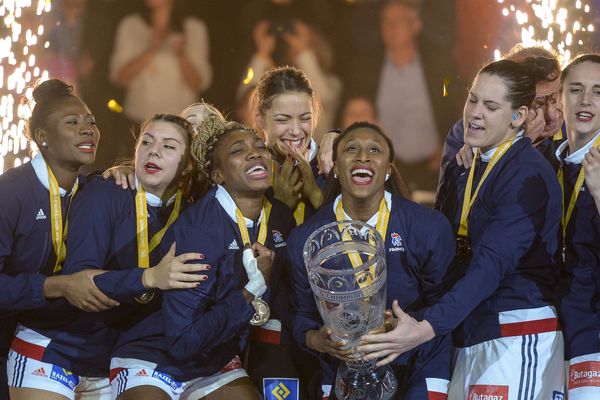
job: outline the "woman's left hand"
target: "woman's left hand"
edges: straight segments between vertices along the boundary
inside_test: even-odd
[[[133,166],[114,166],[104,171],[102,175],[103,179],[108,179],[109,177],[113,177],[116,185],[120,186],[124,189],[135,189],[135,174]]]
[[[404,353],[432,339],[435,335],[434,331],[430,324],[425,320],[420,322],[403,312],[396,299],[391,307],[396,318],[395,327],[390,331],[385,333],[364,335],[360,339],[360,344],[357,350],[364,354],[363,359],[368,360],[372,360],[385,357],[377,362],[377,366],[382,366],[391,362]]]
[[[301,194],[310,201],[310,202],[315,209],[319,207],[321,202],[321,190],[317,184],[310,164],[306,158],[293,146],[289,146],[289,153],[297,163],[297,168],[300,172],[302,182],[302,186],[300,190]]]

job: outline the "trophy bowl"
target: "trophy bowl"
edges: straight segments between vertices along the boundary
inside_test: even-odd
[[[377,230],[369,225],[353,220],[332,222],[320,228],[309,236],[303,250],[303,255],[310,284],[323,322],[332,331],[333,339],[345,343],[345,348],[354,350],[358,346],[360,337],[383,326],[386,303],[386,266],[384,242]],[[369,400],[391,399],[394,395],[398,384],[390,366],[376,367],[376,362],[363,360],[359,352],[355,350],[352,361],[339,363],[335,385],[335,391],[337,399],[350,400],[356,399]]]

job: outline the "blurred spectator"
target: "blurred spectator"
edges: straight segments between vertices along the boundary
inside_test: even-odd
[[[212,78],[212,70],[209,61],[209,50],[208,33],[204,23],[195,17],[187,16],[178,0],[145,0],[145,6],[142,11],[125,17],[119,25],[110,64],[110,77],[115,84],[126,89],[124,105],[124,114],[137,123],[156,113],[178,113],[185,107],[198,99],[198,94],[209,88]]]
[[[376,114],[375,106],[370,98],[363,96],[353,96],[347,99],[342,110],[341,127],[344,129],[356,122],[366,121],[375,124],[379,124]]]
[[[435,190],[443,136],[459,113],[459,107],[454,99],[455,91],[449,86],[454,84],[454,70],[448,56],[448,44],[444,41],[441,48],[423,38],[436,38],[438,34],[430,33],[422,35],[421,2],[417,0],[392,0],[384,2],[380,12],[380,32],[383,48],[373,54],[357,56],[349,81],[354,92],[367,93],[375,99],[376,114],[384,130],[394,143],[397,165],[409,189]]]
[[[84,28],[87,21],[87,0],[60,0],[53,6],[53,21],[47,35],[50,46],[44,55],[43,65],[48,71],[51,77],[60,78],[74,86],[75,92],[79,91],[79,78],[88,76],[93,66],[93,62],[87,49],[84,50],[83,43]]]
[[[313,137],[318,143],[323,134],[333,127],[339,102],[342,86],[341,82],[337,76],[333,74],[333,51],[323,36],[313,28],[298,19],[292,20],[262,20],[255,25],[253,35],[256,51],[252,57],[246,71],[246,76],[238,90],[237,99],[241,99],[247,91],[247,87],[253,87],[267,70],[277,66],[286,65],[292,65],[302,70],[308,77],[316,94],[320,101],[322,108],[319,120]]]

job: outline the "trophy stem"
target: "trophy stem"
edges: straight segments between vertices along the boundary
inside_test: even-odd
[[[335,385],[335,393],[337,398],[341,400],[385,400],[392,399],[396,391],[397,385],[397,381],[392,370],[389,366],[376,367],[374,361],[359,361],[348,363],[341,363],[338,369]]]

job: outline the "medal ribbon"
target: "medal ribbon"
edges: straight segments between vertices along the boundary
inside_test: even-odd
[[[55,275],[61,272],[63,263],[66,256],[66,247],[65,240],[68,230],[68,218],[72,201],[78,189],[78,183],[76,182],[72,190],[66,213],[64,228],[63,230],[60,189],[58,183],[50,167],[46,163],[48,174],[50,207],[51,213],[51,229],[52,243],[56,258],[53,274]]]
[[[468,219],[470,210],[476,199],[479,191],[482,185],[494,167],[513,144],[515,140],[511,139],[498,147],[487,166],[472,196],[471,194],[475,172],[475,164],[479,153],[479,149],[475,149],[474,160],[475,160],[472,166],[471,166],[465,189],[460,221],[458,232],[458,236],[468,237]]]
[[[390,215],[384,195],[381,201],[378,213],[376,228],[385,243],[387,230]],[[335,211],[337,221],[346,220],[343,209],[342,199],[340,198]],[[360,267],[363,263],[360,257],[357,253],[347,254],[354,268]],[[365,280],[357,279],[357,281],[361,288],[369,285],[373,280],[367,275]],[[347,232],[342,239],[348,240],[351,239]],[[369,272],[373,272],[374,266],[369,267]]]
[[[182,195],[181,190],[177,190],[174,207],[165,226],[160,230],[151,238],[150,243],[148,241],[148,227],[147,212],[146,193],[142,185],[140,184],[135,198],[136,208],[136,231],[138,254],[138,266],[141,268],[149,268],[150,264],[149,255],[161,241],[166,231],[169,227],[178,217],[180,212],[182,200]]]
[[[268,222],[272,206],[270,202],[265,198],[263,201],[263,206],[261,212],[261,222],[260,226],[257,240],[260,244],[264,245],[267,236]],[[236,207],[236,221],[238,225],[244,246],[251,245],[251,241],[246,224],[245,219],[240,209]]]
[[[577,200],[585,179],[585,172],[582,165],[570,198],[567,209],[565,211],[565,189],[563,168],[561,163],[557,173],[558,178],[561,189],[562,209],[563,209],[561,221],[562,228],[563,250],[563,262],[565,257],[566,243],[566,231],[576,204]],[[600,136],[593,143],[592,147],[597,147],[600,143]]]

